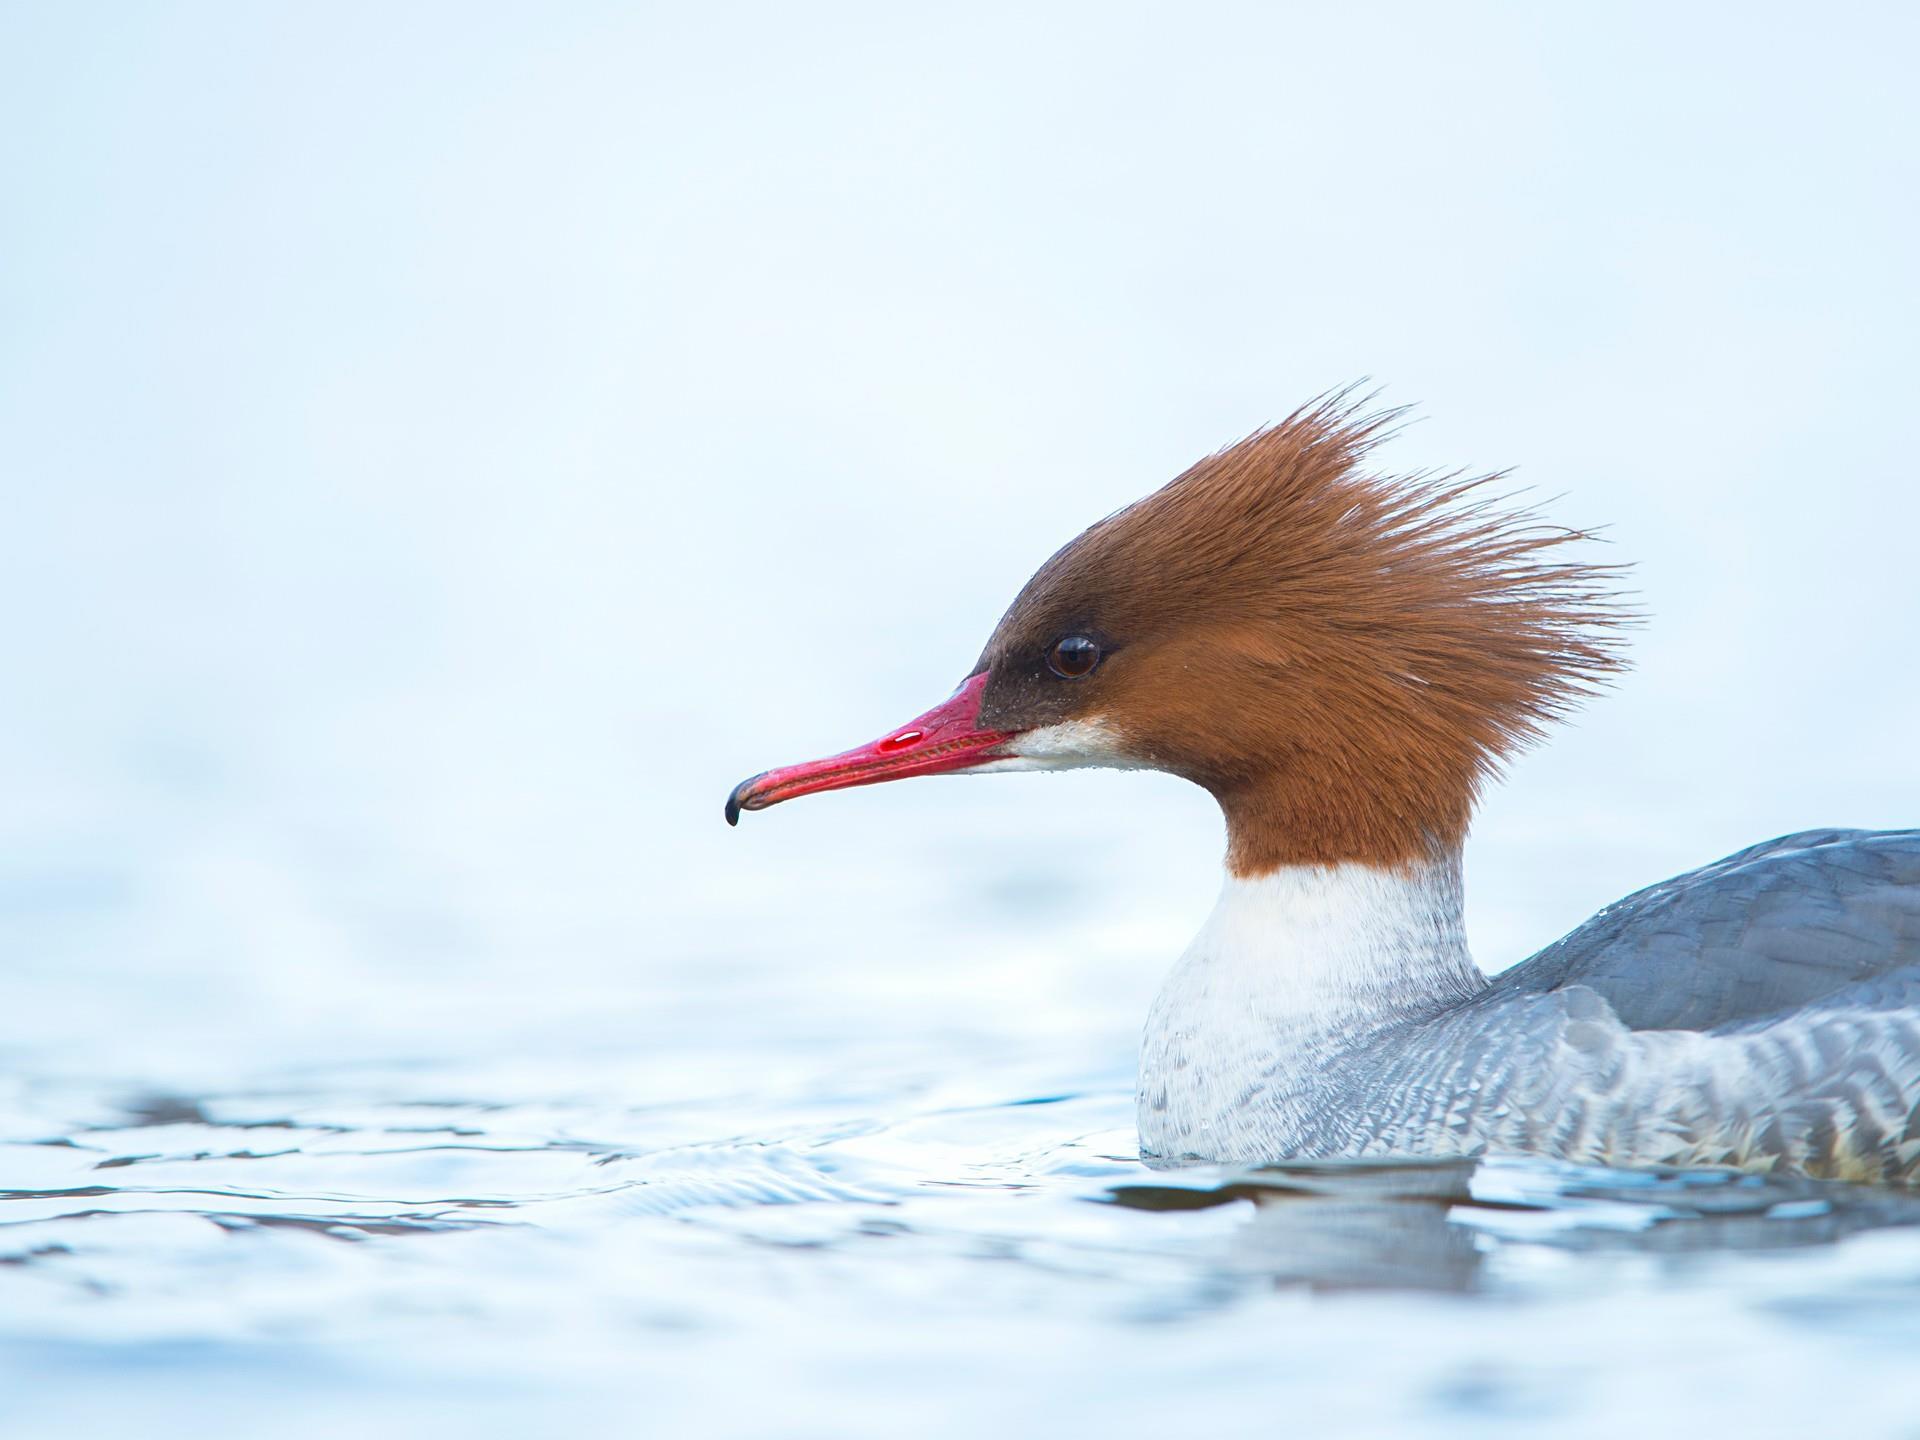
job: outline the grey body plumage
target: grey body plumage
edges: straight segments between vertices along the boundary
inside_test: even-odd
[[[1795,833],[1756,845],[1617,901],[1529,960],[1496,978],[1487,997],[1548,993],[1576,983],[1593,989],[1632,1029],[1724,1030],[1766,1022],[1837,999],[1884,1011],[1920,1005],[1920,831],[1828,830]]]

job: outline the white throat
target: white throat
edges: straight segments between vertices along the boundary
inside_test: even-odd
[[[1298,1132],[1312,1103],[1312,1091],[1330,1064],[1363,1051],[1385,1028],[1458,1004],[1487,984],[1468,953],[1463,924],[1461,872],[1458,853],[1398,870],[1354,863],[1281,869],[1249,880],[1229,877],[1209,920],[1166,980],[1146,1023],[1137,1106],[1143,1151],[1157,1157],[1273,1158],[1274,1139]]]

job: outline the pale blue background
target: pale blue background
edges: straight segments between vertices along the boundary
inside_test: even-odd
[[[898,7],[8,5],[0,38],[0,431],[5,883],[53,896],[104,885],[229,934],[244,899],[193,894],[193,876],[235,865],[298,898],[320,853],[428,918],[550,904],[558,884],[627,934],[651,909],[783,868],[795,848],[827,861],[822,882],[944,825],[1015,827],[1044,811],[1063,851],[1120,826],[1168,854],[1170,900],[1209,886],[1215,822],[1172,782],[1085,776],[867,792],[722,833],[717,802],[740,773],[868,737],[946,692],[1027,570],[1078,527],[1320,389],[1369,375],[1428,416],[1392,454],[1403,465],[1514,466],[1562,522],[1606,525],[1650,612],[1632,676],[1489,804],[1472,855],[1480,934],[1524,946],[1627,887],[1763,834],[1814,823],[1897,824],[1920,816],[1912,404],[1916,293],[1915,21],[1906,6],[1500,7],[1017,8],[932,15]]]

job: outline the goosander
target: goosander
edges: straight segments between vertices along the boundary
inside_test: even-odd
[[[1486,496],[1487,478],[1378,475],[1366,461],[1397,412],[1370,414],[1336,395],[1203,460],[1150,496],[1094,525],[1049,559],[1020,592],[953,696],[868,746],[752,776],[728,796],[727,820],[801,795],[927,774],[1104,767],[1164,770],[1204,786],[1224,811],[1228,842],[1221,898],[1151,1006],[1140,1055],[1136,1107],[1142,1156],[1155,1163],[1534,1154],[1615,1166],[1715,1166],[1867,1181],[1920,1181],[1920,831],[1817,830],[1771,840],[1618,901],[1531,959],[1489,980],[1469,956],[1462,916],[1461,850],[1477,794],[1506,758],[1620,667],[1615,569],[1576,559],[1565,533]]]

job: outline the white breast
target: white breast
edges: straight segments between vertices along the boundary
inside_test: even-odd
[[[1327,1063],[1365,1047],[1370,1037],[1405,1019],[1461,1003],[1487,983],[1468,955],[1461,912],[1461,880],[1457,856],[1399,869],[1356,864],[1285,868],[1254,879],[1228,878],[1212,916],[1167,979],[1150,1013],[1144,1037],[1138,1091],[1138,1119],[1144,1153],[1167,1158],[1269,1158],[1284,1154],[1303,1122]]]

